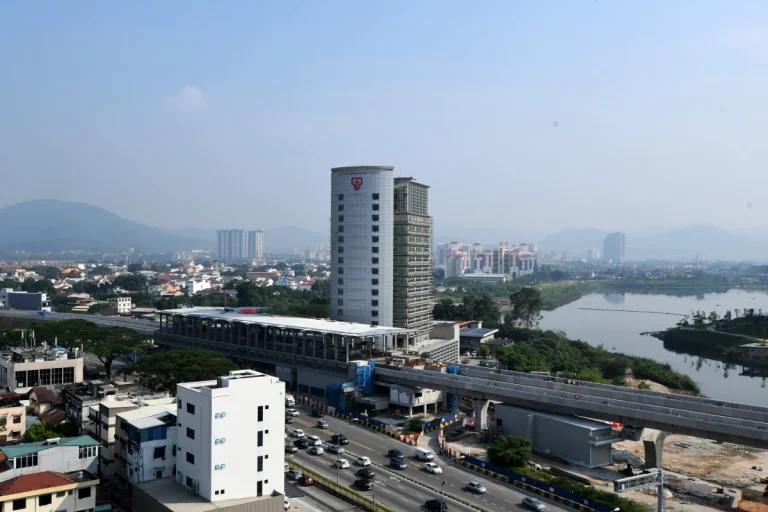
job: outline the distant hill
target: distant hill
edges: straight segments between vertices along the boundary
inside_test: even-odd
[[[716,226],[696,225],[662,231],[653,234],[635,235],[631,232],[627,233],[626,246],[627,258],[633,260],[657,259],[672,260],[691,260],[698,254],[709,254],[712,259],[733,260],[752,260],[763,261],[768,259],[768,243],[755,240],[747,236],[730,232]],[[568,228],[541,239],[539,245],[543,251],[571,251],[575,258],[584,258],[588,249],[596,248],[603,252],[603,239],[609,232],[591,228],[581,229]]]
[[[87,204],[54,200],[36,200],[23,202],[0,209],[0,253],[11,253],[17,250],[40,253],[73,250],[88,250],[96,252],[124,252],[132,248],[145,253],[167,252],[187,249],[213,247],[211,242],[179,235],[124,219],[102,208]]]

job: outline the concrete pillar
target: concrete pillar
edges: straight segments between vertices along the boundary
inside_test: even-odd
[[[490,401],[481,399],[473,398],[472,400],[473,404],[474,412],[475,431],[479,432],[484,429],[488,427],[488,423],[487,412]]]
[[[643,433],[642,438],[645,455],[645,468],[661,468],[662,464],[664,441],[669,434],[666,432],[646,428]]]
[[[409,406],[409,414],[408,416],[409,418],[413,416],[413,407],[411,406]]]
[[[427,415],[428,413],[428,404],[425,403],[423,409],[424,407],[424,415]]]

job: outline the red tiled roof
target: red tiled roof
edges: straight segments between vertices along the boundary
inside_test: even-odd
[[[65,474],[53,472],[41,472],[13,478],[4,482],[0,483],[0,496],[6,496],[68,485],[74,483]]]
[[[61,396],[54,390],[44,387],[40,386],[32,389],[30,393],[34,393],[36,397],[37,403],[50,403],[54,405],[58,405],[63,403]]]
[[[63,410],[59,409],[52,409],[42,414],[40,414],[39,419],[46,423],[53,425],[57,425],[65,420],[66,420],[66,414]]]

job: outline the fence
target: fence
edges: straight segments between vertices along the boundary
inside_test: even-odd
[[[305,474],[311,475],[317,485],[326,489],[332,493],[352,503],[360,506],[365,510],[376,512],[393,512],[391,509],[368,498],[340,484],[336,484],[333,480],[290,459],[286,459],[286,463],[292,468],[301,470]]]
[[[567,505],[578,510],[600,512],[615,512],[614,507],[590,500],[569,491],[555,487],[530,477],[524,476],[514,471],[499,467],[471,456],[466,456],[457,460],[457,464],[478,472],[506,482],[560,503]]]

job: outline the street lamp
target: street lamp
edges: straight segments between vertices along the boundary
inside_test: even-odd
[[[455,461],[454,459],[448,458],[441,468],[442,474],[442,480],[440,490],[440,512],[444,511],[443,510],[444,500],[444,493],[445,477],[446,471],[448,464]]]

